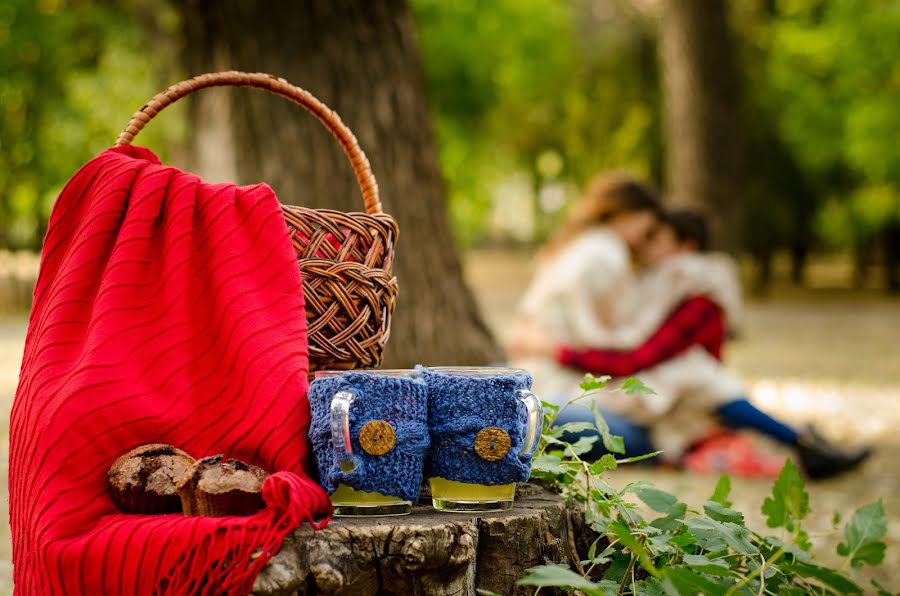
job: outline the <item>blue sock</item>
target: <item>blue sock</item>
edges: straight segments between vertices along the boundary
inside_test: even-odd
[[[751,404],[748,400],[742,398],[727,403],[719,407],[716,412],[726,425],[738,429],[753,429],[782,443],[795,446],[800,436],[796,430],[764,413]]]

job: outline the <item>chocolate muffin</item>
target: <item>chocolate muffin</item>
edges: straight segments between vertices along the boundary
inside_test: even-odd
[[[267,476],[266,472],[260,468],[235,459],[225,459],[223,455],[215,455],[199,459],[177,485],[177,491],[180,497],[184,514],[190,516],[213,516],[252,515],[261,509],[264,505],[261,494],[263,482]]]
[[[135,448],[118,458],[108,471],[108,479],[114,504],[122,511],[128,513],[149,514],[176,513],[182,511],[181,501],[176,489],[177,482],[191,469],[196,460],[185,452],[167,444],[147,444]]]

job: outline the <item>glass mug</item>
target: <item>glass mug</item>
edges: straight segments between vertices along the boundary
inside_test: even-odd
[[[409,513],[420,489],[425,454],[428,446],[427,417],[427,396],[421,374],[414,370],[375,370],[371,371],[319,371],[309,393],[313,419],[310,432],[322,484],[329,492],[335,516],[351,517],[404,515]]]
[[[427,469],[434,509],[454,512],[499,511],[511,508],[514,501],[516,482],[523,482],[529,478],[531,457],[538,443],[542,421],[541,401],[530,391],[531,375],[520,369],[483,367],[436,367],[423,369],[429,394],[429,428],[432,435],[432,451]]]

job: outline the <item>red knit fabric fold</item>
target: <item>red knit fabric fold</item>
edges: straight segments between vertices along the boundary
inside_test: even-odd
[[[9,489],[16,594],[248,594],[259,570],[278,549],[284,536],[304,522],[325,524],[332,508],[324,491],[308,478],[307,336],[300,276],[278,201],[269,186],[208,185],[194,176],[161,164],[150,151],[136,146],[108,149],[83,167],[62,191],[51,216],[36,287],[18,389],[11,414]],[[107,470],[119,454],[144,443],[170,443],[197,457],[220,453],[257,465],[273,474],[262,487],[266,508],[254,516],[219,518],[129,515],[118,512],[108,495]]]

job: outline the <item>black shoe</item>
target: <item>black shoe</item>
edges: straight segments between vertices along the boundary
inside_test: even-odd
[[[814,428],[810,427],[800,438],[796,448],[801,467],[810,479],[820,480],[836,476],[857,467],[871,455],[872,449],[868,447],[850,451],[841,449],[822,438]]]

